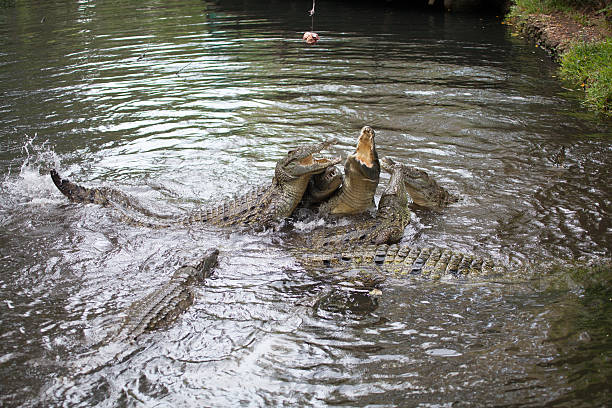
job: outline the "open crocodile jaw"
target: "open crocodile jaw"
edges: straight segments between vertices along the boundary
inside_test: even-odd
[[[366,166],[370,168],[374,166],[377,160],[377,156],[375,148],[375,134],[373,129],[368,126],[364,126],[361,130],[356,149],[354,156],[356,159]]]
[[[337,157],[332,159],[315,157],[315,155],[330,146],[338,143],[337,138],[331,138],[317,144],[306,146],[302,146],[288,152],[287,157],[278,163],[276,168],[277,174],[283,174],[292,178],[296,177],[299,178],[305,175],[311,175],[321,173],[327,168],[340,162],[341,158]]]
[[[338,190],[342,184],[343,178],[341,173],[336,166],[330,166],[321,173],[313,176],[310,181],[310,184],[307,191],[308,199],[314,203],[319,203],[328,198]]]
[[[329,158],[321,158],[314,156],[322,150],[335,143],[337,139],[331,139],[313,147],[305,151],[302,155],[295,158],[285,165],[287,173],[294,177],[300,177],[306,175],[318,174],[324,171],[331,166],[338,164],[341,160],[341,157]]]
[[[380,165],[378,161],[378,156],[375,147],[375,134],[373,129],[368,126],[364,126],[361,131],[358,141],[356,150],[347,160],[345,167],[346,169],[350,166],[359,171],[369,180],[374,180],[379,181]]]
[[[365,164],[357,159],[353,156],[349,156],[345,163],[345,174],[359,174],[362,176],[358,179],[363,182],[370,181],[378,184],[380,172],[378,166],[374,165],[370,167]],[[350,176],[353,180],[357,180],[354,176]]]
[[[373,158],[369,165],[364,161],[359,159],[355,153],[347,158],[344,169],[345,177],[349,177],[356,182],[363,182],[370,181],[377,184],[380,176],[380,167],[375,154],[371,154]],[[361,175],[359,176],[355,177],[355,175]]]
[[[321,194],[329,195],[335,191],[341,186],[343,177],[342,178],[342,174],[337,167],[331,166],[326,169],[322,175],[316,177],[320,177],[318,188]]]
[[[295,176],[300,176],[306,174],[319,174],[323,172],[328,168],[337,164],[341,162],[341,157],[337,157],[329,159],[327,158],[316,158],[312,154],[300,160],[297,164],[292,170],[292,174]]]
[[[374,136],[374,131],[366,125],[361,131],[355,152],[346,159],[344,167],[344,179],[340,194],[332,198],[327,206],[322,206],[322,213],[328,212],[333,215],[354,215],[365,212],[373,206],[374,200],[373,200],[379,180],[380,170],[380,166],[375,147]]]

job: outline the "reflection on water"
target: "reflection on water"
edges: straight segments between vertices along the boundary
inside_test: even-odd
[[[110,209],[67,203],[45,174],[50,166],[86,185],[113,184],[161,212],[179,214],[269,181],[276,161],[297,144],[335,136],[342,141],[337,153],[345,155],[353,148],[359,129],[366,123],[377,130],[378,153],[424,169],[462,199],[442,213],[416,212],[404,240],[468,250],[506,262],[535,263],[610,255],[612,245],[610,171],[610,125],[584,113],[573,96],[553,78],[555,69],[542,53],[511,37],[495,16],[444,15],[333,2],[318,7],[314,26],[322,40],[312,48],[301,42],[302,32],[310,28],[309,4],[273,1],[169,2],[20,2],[0,10],[0,269],[0,374],[1,405],[254,405],[517,405],[568,404],[606,405],[610,400],[609,285],[461,285],[391,281],[375,297],[304,272],[278,245],[274,233],[248,234],[195,227],[152,230],[122,224]],[[196,288],[197,301],[170,329],[144,336],[134,345],[105,345],[104,337],[115,330],[126,306],[160,286],[179,265],[191,263],[211,245],[222,251],[215,278]]]

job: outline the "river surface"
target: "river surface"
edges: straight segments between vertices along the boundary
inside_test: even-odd
[[[333,136],[341,141],[330,153],[349,155],[362,125],[376,129],[378,153],[424,169],[461,199],[441,213],[415,211],[403,241],[444,246],[488,256],[507,265],[609,257],[612,245],[611,204],[612,123],[583,111],[576,92],[564,89],[545,54],[509,32],[498,17],[387,9],[348,2],[318,2],[313,26],[322,39],[313,47],[302,43],[302,32],[312,29],[308,1],[33,1],[2,1],[0,11],[0,406],[424,406],[608,406],[612,402],[610,290],[568,285],[433,282],[390,280],[383,285],[381,297],[374,298],[304,271],[279,244],[275,232],[238,232],[201,226],[152,229],[122,223],[112,209],[67,202],[48,177],[49,167],[85,185],[113,185],[162,213],[179,215],[269,182],[276,162],[295,146]],[[132,302],[161,286],[179,265],[196,263],[199,255],[212,246],[220,248],[220,265],[205,285],[196,286],[197,302],[168,329],[143,335],[135,344],[104,344]],[[379,193],[389,178],[383,174]]]

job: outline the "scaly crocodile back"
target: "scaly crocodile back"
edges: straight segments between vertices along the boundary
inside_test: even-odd
[[[258,209],[264,209],[267,205],[268,198],[270,195],[270,186],[260,186],[242,195],[229,199],[215,206],[199,209],[192,212],[183,222],[187,224],[194,223],[201,223],[205,222],[213,225],[222,226],[226,226],[240,224],[244,224],[248,225],[250,221],[255,221],[255,215]]]
[[[160,288],[133,303],[128,309],[123,323],[112,339],[116,341],[133,341],[144,332],[167,327],[194,302],[194,295],[191,286],[194,282],[201,282],[212,273],[212,269],[216,266],[219,252],[216,248],[207,251],[202,260],[197,267],[189,266],[182,266],[174,273],[171,279]]]
[[[190,287],[184,285],[177,281],[171,280],[161,288],[153,292],[131,305],[129,309],[122,325],[113,339],[117,341],[132,341],[145,332],[165,327],[172,323],[175,319],[193,303],[194,295]]]
[[[298,254],[298,260],[305,268],[326,269],[351,270],[362,268],[376,270],[387,276],[396,278],[413,277],[436,279],[452,278],[485,279],[503,275],[507,272],[504,267],[497,265],[491,260],[460,252],[436,247],[422,247],[410,245],[371,245],[336,251],[329,250],[318,253],[306,253]]]

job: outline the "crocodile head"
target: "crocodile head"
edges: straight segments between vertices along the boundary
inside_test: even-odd
[[[194,268],[199,272],[197,277],[200,282],[209,277],[213,273],[213,268],[217,265],[218,261],[219,250],[216,248],[211,248],[205,252],[199,264]]]
[[[389,183],[382,195],[380,199],[377,213],[377,217],[379,217],[396,212],[407,208],[408,203],[402,169],[400,166],[396,165],[393,169]]]
[[[265,216],[270,219],[262,222],[266,224],[271,221],[275,222],[279,219],[290,216],[301,201],[306,190],[311,176],[322,173],[328,168],[337,164],[341,161],[340,156],[332,159],[315,157],[315,154],[328,147],[337,143],[338,139],[332,138],[317,144],[302,146],[288,152],[287,156],[278,162],[275,169],[275,175],[272,183],[275,191],[275,197],[270,202],[268,212],[270,214]]]
[[[380,199],[376,215],[377,225],[376,230],[372,233],[371,241],[376,244],[390,244],[399,242],[403,235],[405,227],[409,223],[411,215],[409,210],[405,184],[403,178],[403,170],[401,165],[394,165],[391,177],[387,186]]]
[[[326,158],[318,158],[314,155],[318,153],[332,145],[336,145],[339,140],[332,138],[317,144],[301,146],[288,152],[287,156],[278,162],[275,169],[275,178],[280,182],[288,182],[299,179],[304,180],[306,184],[312,175],[324,172],[328,167],[336,165],[341,161],[340,157],[330,159]]]
[[[372,207],[374,197],[379,180],[380,170],[380,166],[375,145],[375,132],[370,126],[364,126],[361,130],[357,145],[355,152],[348,157],[345,162],[344,173],[345,175],[341,193],[338,204],[331,209],[331,214],[344,215],[357,214],[363,212]]]
[[[217,265],[218,260],[219,250],[215,248],[211,248],[204,253],[198,265],[196,266],[185,265],[176,270],[173,275],[173,279],[181,279],[187,286],[195,282],[203,282],[212,275],[214,267]]]
[[[381,163],[384,170],[391,173],[396,166],[401,166],[405,187],[413,202],[417,206],[435,210],[439,210],[450,203],[458,199],[450,194],[431,177],[424,171],[417,168],[401,164],[397,164],[391,159],[386,157],[382,159]]]
[[[308,187],[304,195],[303,201],[308,205],[321,203],[333,195],[340,187],[342,183],[342,174],[336,165],[326,168],[323,173],[317,174],[311,177]]]
[[[378,183],[380,171],[380,166],[375,145],[375,132],[370,126],[364,126],[361,130],[356,149],[354,153],[348,157],[345,166],[345,175],[347,169],[350,171],[359,173],[365,181]]]

